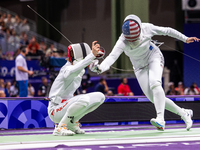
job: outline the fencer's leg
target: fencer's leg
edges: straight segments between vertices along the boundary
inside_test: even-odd
[[[153,118],[150,120],[151,124],[157,128],[157,130],[164,131],[165,127],[164,115],[165,105],[165,95],[163,90],[161,86],[157,86],[152,89],[154,102],[155,108],[157,113],[157,117],[155,118]]]
[[[164,131],[165,127],[164,115],[165,109],[165,94],[163,89],[161,85],[162,83],[161,81],[163,69],[163,64],[162,66],[161,61],[158,57],[158,59],[154,59],[149,65],[149,79],[150,89],[152,90],[154,103],[157,114],[156,120],[155,118],[153,118],[150,120],[151,124],[155,126],[158,130],[163,131]]]
[[[76,116],[74,120],[77,121],[79,121],[82,117],[98,108],[105,100],[105,95],[100,92],[95,92],[91,93],[85,94],[90,97],[90,101],[88,106],[83,113],[78,116]]]
[[[59,124],[61,124],[69,122],[73,123],[74,121],[74,116],[78,116],[82,113],[83,113],[85,108],[88,106],[89,102],[87,98],[85,99],[84,100],[85,96],[84,95],[84,98],[82,97],[79,98],[83,101],[77,101],[72,104],[68,107],[67,111],[61,120]]]
[[[66,124],[68,129],[72,131],[77,134],[84,134],[85,132],[78,127],[76,123],[74,118],[76,117],[74,116],[78,116],[82,114],[85,110],[89,104],[89,97],[86,95],[81,95],[73,98],[73,103],[69,103],[70,105],[67,110],[65,114],[61,120],[59,124],[59,125]]]
[[[149,64],[149,79],[150,89],[152,90],[153,94],[154,103],[157,114],[157,118],[161,118],[159,119],[164,120],[165,101],[165,94],[163,89],[161,85],[162,82],[161,81],[163,69],[161,65],[160,66],[160,61],[159,59],[155,59],[154,61]]]
[[[80,118],[81,118],[86,114],[94,110],[98,107],[104,102],[105,98],[105,97],[102,93],[98,92],[93,92],[95,93],[91,93],[82,95],[81,94],[78,98],[74,103],[69,106],[66,113],[62,119],[59,124],[66,123],[68,128],[69,129],[77,134],[82,134],[86,133],[84,131],[80,129],[79,124],[78,122]]]
[[[181,118],[185,121],[186,125],[186,129],[188,130],[190,129],[192,125],[192,121],[191,118],[193,115],[193,111],[189,109],[183,109],[181,108],[177,105],[171,100],[169,98],[165,97],[165,109],[169,110],[169,111],[181,116]],[[150,89],[149,79],[148,76],[149,76],[148,74],[148,70],[149,69],[145,68],[141,70],[140,70],[135,73],[136,75],[141,88],[144,93],[151,102],[154,103],[153,90]]]
[[[170,99],[166,97],[166,101],[165,99],[166,103],[166,109],[169,110],[169,111],[174,113],[180,116],[184,115],[184,113],[182,109],[171,100]]]
[[[165,94],[163,88],[162,90],[161,82],[162,70],[163,70],[160,65],[160,62],[155,60],[155,61],[150,64],[148,68],[147,67],[140,70],[136,72],[136,75],[139,83],[144,93],[150,100],[150,101],[154,103],[157,114],[157,117],[162,119],[163,120],[164,120],[164,116],[165,100]]]
[[[192,119],[193,115],[193,111],[191,109],[187,109],[181,108],[177,105],[171,100],[168,98],[166,98],[166,109],[180,116],[181,116],[181,117],[184,121],[185,122],[187,131],[189,131],[192,126],[193,122]]]
[[[164,116],[165,104],[165,94],[160,84],[159,86],[155,86],[157,87],[152,88],[154,103],[157,114],[157,118],[162,119],[160,120],[164,120]]]
[[[153,94],[151,89],[150,88],[149,81],[149,77],[148,68],[146,67],[142,69],[141,69],[136,72],[135,73],[136,76],[139,84],[143,92],[148,99],[153,103],[154,103],[153,98]]]
[[[165,101],[165,95],[163,90],[161,86],[161,83],[162,69],[159,61],[154,61],[148,67],[141,69],[135,73],[137,77],[139,83],[144,93],[148,98],[150,101],[154,103],[157,114],[157,118],[155,120],[154,117],[151,121],[152,125],[156,126],[157,129],[163,131],[165,127],[164,115]]]

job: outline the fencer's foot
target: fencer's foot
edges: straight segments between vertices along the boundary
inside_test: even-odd
[[[68,123],[67,125],[68,129],[72,131],[77,134],[85,134],[85,131],[81,129],[80,129],[78,120],[76,123]]]
[[[156,119],[158,118],[154,119],[156,118],[152,118],[150,121],[152,125],[156,127],[158,129],[156,130],[163,131],[164,131],[165,127],[165,121],[164,120]]]
[[[58,136],[71,136],[75,134],[73,131],[68,130],[65,124],[64,124],[60,126],[56,125],[54,131],[53,130],[53,135]]]
[[[189,131],[192,126],[193,122],[191,118],[193,117],[193,110],[189,109],[186,109],[182,108],[182,110],[186,113],[182,116],[181,117],[184,121],[186,125],[186,130]]]

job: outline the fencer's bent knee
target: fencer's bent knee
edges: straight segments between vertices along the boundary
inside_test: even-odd
[[[161,86],[161,82],[157,80],[154,80],[150,82],[150,88],[151,90],[158,86]]]
[[[86,95],[80,97],[79,98],[77,102],[79,102],[81,105],[88,106],[90,102],[90,97]]]
[[[95,92],[100,102],[103,103],[105,100],[105,95],[103,93],[99,92]]]

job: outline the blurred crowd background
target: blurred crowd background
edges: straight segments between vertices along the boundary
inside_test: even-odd
[[[143,22],[150,22],[157,25],[164,26],[168,26],[174,28],[183,33],[186,25],[196,24],[200,23],[200,1],[196,1],[199,6],[195,6],[191,9],[184,8],[183,3],[186,1],[187,6],[190,0],[180,0],[176,1],[172,0],[165,1],[161,0],[114,0],[116,1],[108,0],[62,0],[58,1],[52,0],[8,0],[0,0],[0,60],[14,61],[16,57],[20,52],[20,46],[28,46],[29,52],[26,57],[26,61],[39,60],[46,58],[52,58],[65,59],[67,56],[67,48],[70,43],[43,20],[26,6],[29,5],[51,23],[74,43],[81,42],[85,42],[91,45],[92,41],[96,40],[105,48],[107,56],[121,33],[121,26],[126,15],[133,13],[139,16]],[[164,74],[167,73],[167,76],[163,76],[163,86],[167,95],[199,95],[199,90],[198,85],[200,82],[198,78],[194,77],[185,79],[184,72],[184,56],[171,49],[175,49],[184,53],[184,47],[183,43],[172,38],[162,36],[153,38],[159,41],[163,41],[170,47],[162,46],[160,47],[165,59],[165,65]],[[132,81],[135,77],[133,72],[125,72],[113,69],[110,70],[98,77],[99,76],[86,69],[86,80],[83,80],[81,88],[75,94],[79,94],[91,91],[86,89],[93,86],[92,90],[100,90],[105,94],[109,96],[118,95],[123,95],[122,93],[118,92],[118,86],[122,84],[130,86],[130,91],[124,95],[139,95],[132,87],[139,88],[138,84],[132,86]],[[52,80],[48,75],[42,75],[38,78],[30,77],[28,91],[30,96],[46,96]],[[0,73],[0,96],[18,96],[17,86],[14,78],[7,78]],[[113,66],[127,70],[132,69],[129,61],[124,54],[123,54]],[[129,82],[122,83],[122,77],[126,77]],[[195,73],[197,66],[195,70],[187,71],[190,75]],[[117,79],[117,83],[112,85],[111,79]],[[199,34],[191,32],[191,35],[198,37]],[[0,64],[1,69],[6,64]],[[46,70],[47,73],[49,68],[47,63]],[[60,68],[56,68],[58,72]],[[37,84],[33,83],[37,80]]]

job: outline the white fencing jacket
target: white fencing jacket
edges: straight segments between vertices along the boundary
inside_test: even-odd
[[[94,59],[96,57],[92,54],[94,53],[91,53],[88,55],[82,60],[78,62],[73,65],[69,62],[66,63],[61,69],[58,75],[54,81],[52,85],[49,94],[50,101],[56,104],[60,104],[63,99],[68,100],[73,97],[74,92],[78,89],[80,85],[82,80],[82,76],[83,76],[85,72],[84,68],[88,66]]]
[[[169,27],[162,27],[156,26],[150,23],[142,23],[140,24],[141,30],[141,36],[139,45],[135,47],[132,46],[131,42],[126,41],[124,36],[122,33],[115,45],[112,51],[100,65],[99,67],[102,73],[103,72],[109,70],[111,65],[115,62],[122,53],[123,52],[129,57],[135,71],[148,65],[148,63],[150,59],[152,60],[153,55],[151,54],[159,52],[161,53],[159,48],[152,42],[151,38],[155,35],[166,35],[180,40],[184,42],[186,42],[187,38],[186,36],[176,30]],[[131,19],[131,15],[126,18],[128,19],[126,20]]]

